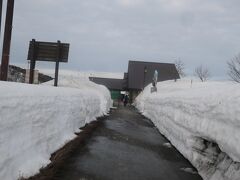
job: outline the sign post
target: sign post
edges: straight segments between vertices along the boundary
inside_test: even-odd
[[[58,80],[59,66],[59,62],[61,49],[60,50],[61,43],[62,42],[58,41],[58,51],[57,55],[58,53],[58,58],[56,62],[55,69],[55,73],[54,86],[57,86],[58,84]]]
[[[30,45],[33,51],[31,55],[30,68],[30,69],[29,84],[33,84],[34,78],[34,71],[36,63],[35,50],[36,52],[35,48],[36,50],[35,45],[35,39],[33,39],[31,44]]]
[[[47,42],[35,41],[35,39],[34,38],[31,42],[30,40],[28,55],[28,60],[30,60],[30,74],[29,83],[31,84],[33,83],[34,75],[34,71],[36,63],[36,61],[43,61],[56,62],[55,69],[55,75],[54,86],[57,86],[58,82],[59,64],[61,62],[68,62],[69,47],[70,45],[66,43],[61,43],[59,40],[57,43],[51,42]]]

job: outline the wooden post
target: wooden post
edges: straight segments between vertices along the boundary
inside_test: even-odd
[[[1,34],[2,22],[2,10],[3,0],[0,0],[0,36],[1,38]],[[0,80],[1,78],[1,63],[0,65]]]
[[[7,9],[5,25],[4,37],[3,46],[2,56],[1,69],[1,74],[0,79],[4,81],[7,81],[8,71],[9,61],[10,47],[11,43],[12,29],[13,16],[14,8],[14,0],[8,0],[7,3]]]
[[[54,86],[57,86],[58,85],[58,81],[59,67],[59,62],[61,55],[61,42],[60,41],[56,42],[58,43],[58,58],[56,62],[55,71],[55,75]]]
[[[30,62],[30,71],[29,80],[29,84],[33,84],[34,82],[34,73],[36,62],[35,52],[36,53],[35,39],[32,39],[31,45],[32,47],[32,56]]]
[[[59,61],[56,62],[55,71],[55,75],[54,86],[57,86],[58,84],[58,80],[59,66]]]
[[[35,60],[31,60],[30,63],[30,71],[29,84],[33,84],[34,82],[34,73],[36,62]]]
[[[1,29],[2,25],[1,27],[2,23],[2,8],[3,0],[0,0],[0,37],[1,35]]]

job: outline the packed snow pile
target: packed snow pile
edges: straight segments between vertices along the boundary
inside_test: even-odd
[[[167,81],[158,83],[158,91],[150,94],[150,84],[137,98],[135,104],[138,109],[147,117],[151,119],[158,128],[161,133],[165,135],[178,150],[197,168],[202,177],[206,180],[240,180],[240,92],[240,84],[236,84],[232,82],[198,82],[185,79],[176,82],[172,81]]]
[[[112,106],[112,102],[111,98],[110,93],[106,87],[101,85],[96,84],[90,81],[89,80],[89,74],[87,73],[75,71],[63,70],[61,72],[60,70],[58,86],[61,87],[70,87],[79,89],[85,91],[92,92],[98,95],[98,96],[101,100],[100,103],[100,107],[103,109],[108,109]],[[54,77],[53,72],[54,71],[45,70],[44,73],[50,76]],[[54,83],[53,81],[49,81],[46,83],[42,85],[53,85]]]
[[[98,77],[104,78],[108,78],[123,79],[124,75],[124,73],[118,72],[115,73],[111,72],[102,72],[86,71],[78,71],[66,70],[62,70],[60,69],[59,71],[62,76],[74,76],[80,78]],[[39,69],[39,71],[43,73],[51,76],[54,77],[55,70],[51,69]]]
[[[109,91],[103,86],[97,85],[83,78],[68,75],[60,76],[59,87],[54,87],[48,84],[40,85],[31,85],[19,83],[4,82],[0,82],[0,165],[0,179],[9,180],[17,179],[20,177],[28,177],[37,173],[41,167],[46,166],[50,161],[49,159],[51,154],[60,148],[69,141],[75,137],[75,132],[80,132],[79,128],[83,126],[87,123],[99,117],[107,114],[112,104]],[[48,83],[53,85],[53,82]]]

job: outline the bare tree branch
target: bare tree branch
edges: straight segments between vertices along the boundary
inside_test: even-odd
[[[181,77],[185,77],[186,75],[184,71],[185,69],[185,64],[179,59],[175,61],[175,65],[178,72],[180,76]]]
[[[236,56],[229,61],[227,62],[228,66],[228,74],[231,79],[232,80],[236,82],[240,83],[240,54]]]
[[[210,73],[209,69],[205,67],[202,66],[204,65],[199,65],[201,66],[196,67],[195,72],[195,76],[197,76],[202,82],[207,81],[210,77],[211,76]]]

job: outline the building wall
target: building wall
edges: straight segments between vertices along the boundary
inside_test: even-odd
[[[128,89],[137,89],[141,90],[153,81],[153,79],[154,71],[157,70],[158,72],[158,81],[162,81],[169,80],[178,79],[180,78],[178,73],[174,64],[164,63],[145,62],[135,61],[129,61],[128,72]]]
[[[111,96],[112,100],[118,100],[121,94],[120,95],[120,91],[113,90],[109,91],[111,92]]]
[[[141,90],[129,90],[129,99],[130,103],[133,103],[136,98],[141,92]]]

